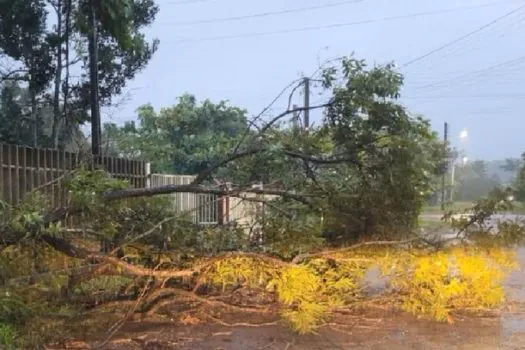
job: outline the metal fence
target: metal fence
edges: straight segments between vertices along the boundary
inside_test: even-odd
[[[258,199],[271,200],[277,196],[259,195],[251,193],[242,193],[237,197],[221,196],[210,194],[178,193],[170,194],[173,198],[173,204],[176,210],[182,212],[186,212],[195,223],[207,225],[235,223],[239,227],[247,229],[252,229],[259,224],[260,220],[264,215],[265,207],[263,203],[252,200],[245,200],[239,197],[247,197],[252,199],[262,197]],[[170,185],[186,185],[191,183],[196,177],[191,175],[181,175],[151,174],[151,187]],[[262,187],[262,185],[257,185],[253,187]]]
[[[60,178],[78,167],[83,162],[79,154],[53,149],[43,149],[14,145],[0,144],[0,198],[10,204],[16,204],[23,200],[27,194],[39,188],[49,196],[50,203],[53,207],[62,206],[67,198],[67,194],[60,184]],[[139,188],[147,186],[148,166],[147,162],[111,157],[97,157],[91,161],[92,165],[106,169],[110,174],[116,178],[128,180],[133,187]]]
[[[210,194],[178,193],[170,194],[173,198],[173,204],[176,211],[185,212],[190,216],[193,221],[199,224],[219,224],[219,196]],[[186,175],[151,174],[150,186],[154,187],[168,185],[186,185],[191,183],[195,178],[196,176]]]
[[[34,148],[0,143],[0,199],[10,204],[17,204],[35,189],[39,189],[48,196],[51,206],[58,207],[66,204],[68,196],[60,181],[62,177],[86,162],[79,154],[59,150]],[[175,193],[170,195],[173,199],[173,205],[177,211],[186,212],[195,223],[207,225],[222,224],[235,222],[242,227],[253,226],[264,211],[264,204],[233,197],[223,197],[211,194]],[[107,170],[113,177],[126,180],[135,188],[141,188],[168,185],[179,185],[190,184],[196,176],[183,175],[149,174],[149,162],[112,157],[97,157],[88,163]]]

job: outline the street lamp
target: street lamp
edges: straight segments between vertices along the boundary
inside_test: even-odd
[[[452,162],[451,181],[450,198],[450,202],[453,202],[453,195],[455,183],[455,178],[456,162],[454,159]],[[468,132],[466,128],[465,128],[460,132],[459,136],[461,147],[461,148],[460,152],[464,152],[465,145],[468,139]],[[468,160],[468,159],[465,155],[462,159],[462,164],[463,166],[467,164]]]

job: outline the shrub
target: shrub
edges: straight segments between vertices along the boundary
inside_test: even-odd
[[[513,254],[507,250],[494,248],[489,250],[479,249],[472,247],[463,247],[441,252],[415,251],[410,252],[399,249],[368,249],[334,252],[328,257],[313,258],[299,265],[275,262],[246,256],[220,259],[204,272],[208,282],[221,288],[223,292],[232,287],[241,285],[247,287],[274,292],[282,308],[282,315],[298,333],[307,333],[313,331],[329,314],[334,308],[352,304],[362,300],[361,283],[366,272],[373,264],[379,264],[384,274],[389,276],[394,292],[390,299],[394,306],[398,305],[401,309],[417,316],[427,317],[439,321],[451,320],[452,312],[466,310],[479,310],[496,308],[504,302],[503,280],[507,272],[516,266]]]
[[[10,324],[0,323],[0,347],[7,350],[14,350],[18,348],[17,343],[18,333],[16,329]]]
[[[451,313],[460,310],[471,310],[487,308],[495,308],[505,301],[503,282],[506,272],[516,266],[511,252],[495,248],[487,252],[473,247],[461,247],[445,252],[439,252],[409,258],[406,264],[397,264],[395,277],[392,282],[401,297],[402,309],[418,316],[425,316],[440,321],[451,320]]]

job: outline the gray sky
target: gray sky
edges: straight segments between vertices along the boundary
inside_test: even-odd
[[[365,0],[306,11],[239,20],[194,24],[182,23],[343,3],[345,0],[269,0],[263,1],[217,0],[157,0],[160,10],[156,22],[148,31],[148,36],[160,38],[160,48],[148,66],[129,86],[131,98],[127,104],[105,118],[120,123],[135,118],[135,108],[148,102],[158,109],[174,104],[176,97],[186,92],[192,93],[200,100],[208,98],[215,102],[225,99],[256,114],[270,102],[284,86],[303,74],[310,75],[327,58],[355,53],[356,57],[375,63],[394,61],[400,66],[485,25],[525,3],[517,0],[442,0]],[[401,69],[407,79],[402,101],[411,111],[422,113],[431,120],[435,129],[442,133],[444,120],[449,122],[453,141],[458,144],[460,129],[467,128],[470,136],[466,147],[470,158],[494,159],[520,155],[525,149],[522,113],[525,102],[525,89],[521,83],[525,78],[525,59],[515,60],[525,55],[525,45],[521,34],[525,32],[525,7],[465,39]],[[286,104],[284,98],[276,104],[274,111],[279,113]],[[314,88],[312,102],[320,100]],[[321,115],[314,114],[314,123]]]

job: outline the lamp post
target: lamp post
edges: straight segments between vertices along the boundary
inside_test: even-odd
[[[468,140],[468,133],[467,129],[463,129],[460,133],[459,135],[460,145],[460,152],[458,153],[463,153],[466,147],[466,144]],[[450,200],[451,204],[453,201],[453,195],[455,183],[455,179],[456,161],[455,159],[452,160],[451,179]],[[462,159],[462,166],[465,166],[467,164],[468,160],[467,156],[464,155]]]

